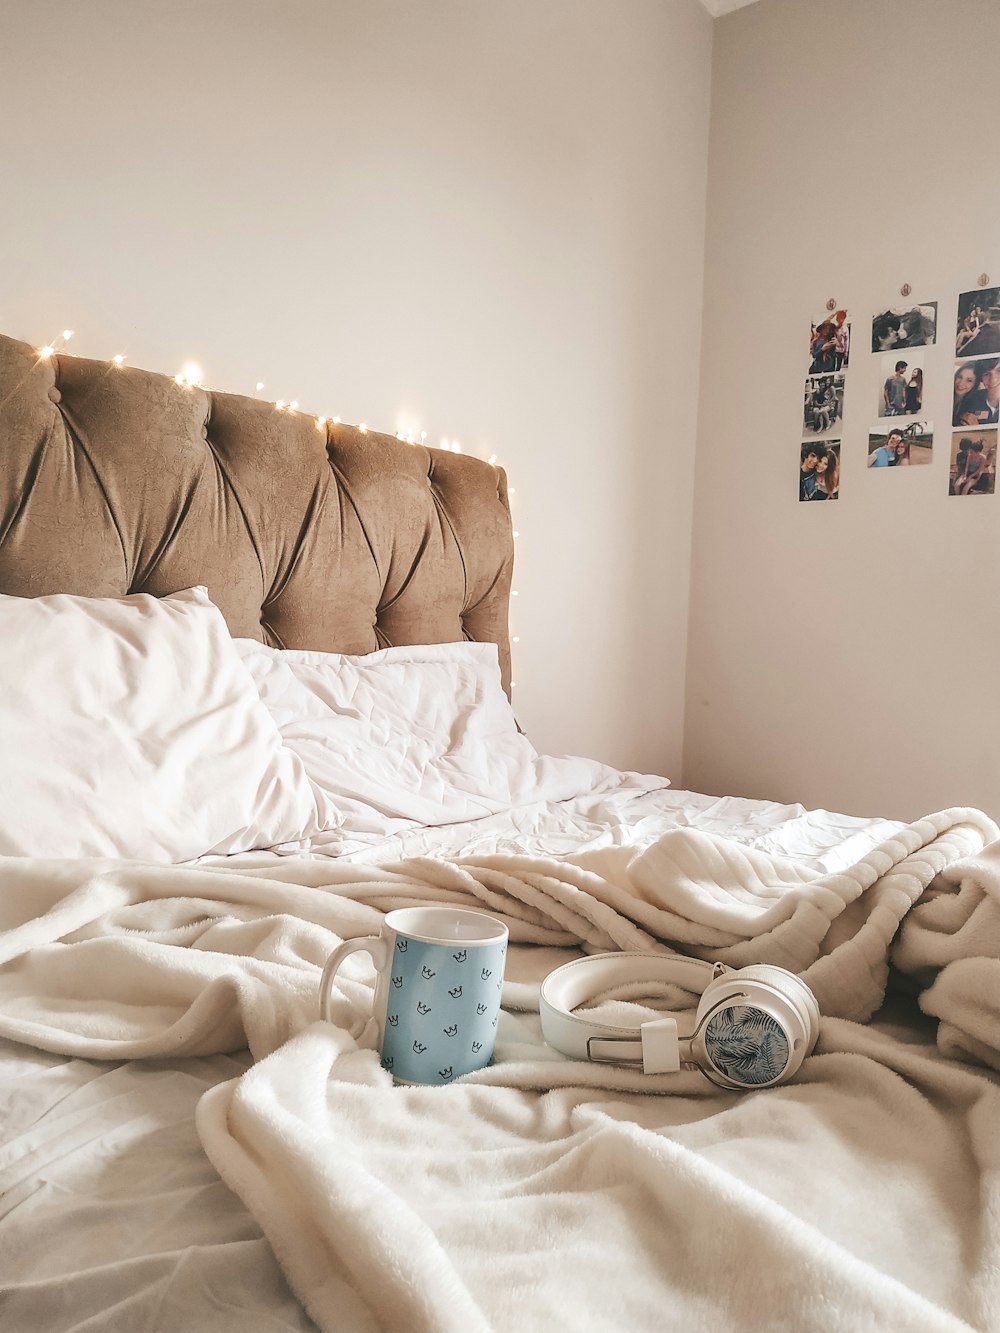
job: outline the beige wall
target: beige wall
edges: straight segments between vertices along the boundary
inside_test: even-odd
[[[539,748],[592,754],[623,766],[678,773],[680,763],[704,227],[712,24],[698,0],[544,0],[168,0],[164,3],[40,0],[4,6],[0,54],[0,172],[6,205],[0,212],[0,328],[40,343],[68,324],[80,355],[127,354],[132,364],[172,372],[194,357],[210,387],[297,399],[305,408],[395,431],[403,419],[484,455],[497,451],[515,487],[519,551],[514,622],[517,711]]]
[[[702,372],[694,533],[684,783],[699,790],[801,800],[808,805],[911,819],[943,805],[974,804],[1000,816],[1000,748],[997,743],[1000,646],[1000,496],[960,500],[947,495],[947,449],[956,297],[985,271],[1000,286],[1000,185],[993,139],[1000,120],[1000,86],[992,70],[1000,43],[1000,5],[991,0],[762,0],[716,23]],[[937,432],[932,466],[888,474],[865,469],[867,430],[874,420],[880,379],[870,348],[870,317],[876,310],[899,303],[904,282],[918,301],[938,299],[942,340],[926,356],[927,409]],[[837,505],[799,505],[796,496],[805,338],[829,297],[850,309],[856,334],[845,404],[841,498]]]

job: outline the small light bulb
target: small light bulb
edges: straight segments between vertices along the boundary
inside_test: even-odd
[[[119,367],[123,365],[125,360],[124,355],[120,354],[116,354],[112,359],[114,364]]]
[[[509,487],[508,488],[508,494],[511,495],[515,493],[516,489],[515,487],[511,486]]]
[[[361,422],[358,428],[360,433],[367,433],[368,429],[367,423]]]
[[[327,419],[324,415],[317,418],[317,428],[322,429],[326,424]]]
[[[519,596],[519,592],[516,590],[512,590],[510,595],[514,597]]]
[[[519,530],[514,530],[513,533],[513,537],[515,538],[519,538],[520,534]]]
[[[335,424],[341,424],[341,418],[338,416],[334,416],[331,421]]]
[[[512,680],[511,679],[510,686],[513,690],[516,686],[516,681]]]
[[[284,409],[285,405],[284,400],[277,400],[275,404],[276,407],[279,411]]]
[[[178,372],[174,377],[176,384],[183,385],[185,381],[182,373]]]
[[[74,335],[72,330],[68,329],[64,329],[62,333],[62,337],[64,341],[69,341]]]
[[[192,362],[188,362],[182,369],[182,376],[183,380],[187,385],[192,386],[198,385],[201,381],[202,375],[201,367],[196,363]]]
[[[496,465],[497,461],[497,455],[494,453],[488,457],[488,463],[492,465]]]
[[[450,443],[446,438],[442,438],[440,442],[440,447],[444,450],[450,450]]]
[[[289,404],[289,410],[293,412],[297,410],[299,405],[297,400],[292,400]]]
[[[452,451],[456,453],[462,453],[462,447],[459,441],[455,440],[452,446]]]
[[[519,643],[520,641],[520,637],[518,636],[513,636],[512,638],[512,642],[515,643]]]
[[[255,392],[260,392],[265,387],[264,382],[257,382],[255,388]]]

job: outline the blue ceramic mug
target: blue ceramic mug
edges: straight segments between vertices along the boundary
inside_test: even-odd
[[[439,1085],[489,1065],[493,1055],[500,1007],[508,937],[507,927],[492,917],[475,910],[438,906],[397,909],[385,915],[380,936],[348,940],[333,951],[325,966],[320,987],[320,1012],[330,1022],[330,993],[335,973],[348,955],[361,949],[372,956],[378,975],[373,1004],[382,1065],[400,1082]]]

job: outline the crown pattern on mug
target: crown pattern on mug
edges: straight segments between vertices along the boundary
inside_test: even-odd
[[[421,967],[421,976],[425,979],[431,979],[438,974],[426,964]]]
[[[467,957],[467,950],[463,949],[452,954],[455,961],[460,963],[466,961]]]
[[[461,998],[463,992],[461,985],[454,988],[449,989],[448,993],[451,998],[456,999]]]
[[[397,939],[396,943],[396,947],[399,952],[404,953],[407,951],[408,945],[408,941],[405,939]]]
[[[459,1028],[457,1024],[452,1024],[443,1029],[444,1034],[450,1037],[456,1036],[458,1034]]]
[[[424,1015],[431,1012],[432,1006],[426,1005],[422,1000],[417,1002],[416,1008],[418,1013]]]

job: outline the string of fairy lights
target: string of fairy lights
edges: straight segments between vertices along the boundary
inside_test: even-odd
[[[187,362],[173,378],[183,388],[204,388],[202,367],[192,360]],[[74,336],[74,330],[64,328],[58,336],[38,350],[39,359],[46,360],[60,352],[65,352],[66,346]],[[395,437],[406,444],[426,446],[427,432],[420,429],[419,425],[408,425],[395,430]],[[274,410],[295,415],[300,412],[298,400],[274,400]],[[324,431],[328,424],[336,425],[343,424],[340,416],[319,415],[314,417],[317,430]],[[449,452],[464,453],[460,440],[442,437],[438,447]],[[119,352],[108,359],[111,366],[122,368],[128,358]],[[265,381],[257,380],[253,397],[259,398],[265,387]],[[485,461],[492,466],[499,466],[497,453],[490,453]],[[515,505],[516,487],[508,486],[511,508]],[[368,422],[361,421],[356,428],[362,433],[368,433]],[[511,642],[514,646],[520,643],[520,635],[512,633]],[[519,598],[519,590],[511,588],[510,598]],[[515,528],[512,537],[519,538],[521,533]],[[510,680],[511,689],[517,682]]]

